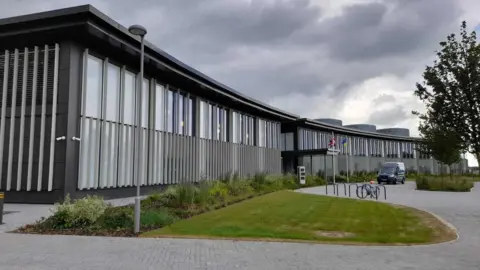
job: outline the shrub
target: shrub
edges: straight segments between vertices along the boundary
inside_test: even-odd
[[[280,179],[281,183],[282,181],[282,186],[286,189],[295,189],[299,187],[297,176],[292,174],[284,174]],[[308,182],[307,180],[306,182]]]
[[[210,191],[209,189],[209,194],[213,201],[218,200],[222,201],[220,202],[225,202],[228,196],[229,191],[226,184],[222,182],[218,181],[214,181],[211,186]]]
[[[195,198],[198,193],[198,189],[195,185],[191,184],[178,184],[174,186],[169,186],[165,191],[159,194],[150,195],[146,204],[150,203],[157,206],[165,205],[164,206],[175,208],[182,208],[187,207],[195,203]]]
[[[133,217],[133,213],[132,208],[122,207],[108,207],[98,221],[99,226],[106,229],[113,229],[128,228],[132,227],[134,222]]]
[[[167,192],[157,192],[151,194],[141,201],[141,207],[149,209],[150,208],[154,208],[159,207],[163,205],[171,199],[165,194],[170,194]]]
[[[469,192],[473,186],[473,182],[468,180],[464,178],[444,178],[438,179],[438,177],[417,176],[416,181],[416,185],[418,190],[439,191]]]
[[[171,224],[175,222],[180,219],[178,217],[170,213],[167,209],[163,208],[158,209],[142,211],[141,214],[141,224],[143,228],[148,228],[146,229],[155,228],[160,228]]]
[[[267,174],[263,173],[256,173],[253,177],[251,186],[256,190],[260,190],[266,186],[267,182]]]
[[[312,175],[307,175],[306,178],[306,186],[312,187],[310,186],[325,185],[326,183],[326,181],[322,178],[324,177]]]
[[[336,183],[346,183],[347,181],[346,174],[345,176],[343,175],[336,175],[335,180]]]
[[[282,175],[275,175],[277,176],[269,175],[271,176],[267,175],[265,177],[265,183],[259,187],[258,191],[261,193],[266,192],[272,192],[285,189],[285,188]]]
[[[234,196],[238,196],[243,194],[247,194],[252,193],[253,189],[249,181],[245,180],[235,179],[230,179],[226,184],[226,186],[230,195]]]
[[[51,220],[55,228],[76,228],[84,226],[89,226],[95,223],[104,213],[108,206],[108,204],[101,197],[88,195],[84,198],[72,201],[69,195],[67,195],[63,203],[56,203]]]
[[[178,207],[179,206],[183,206],[183,207],[191,205],[195,203],[195,198],[198,193],[198,188],[192,184],[180,184],[176,186],[177,188],[177,195],[176,199]]]
[[[212,183],[208,181],[202,181],[198,186],[197,193],[195,196],[195,203],[202,207],[203,207],[207,206],[210,202],[210,191],[211,185]]]

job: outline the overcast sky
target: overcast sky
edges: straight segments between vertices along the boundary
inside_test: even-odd
[[[472,30],[480,24],[480,1],[476,0],[89,0],[0,0],[3,5],[0,11],[0,17],[5,17],[89,3],[125,26],[132,24],[143,24],[148,30],[147,39],[180,60],[241,92],[285,110],[310,118],[330,117],[342,119],[345,124],[366,123],[384,127],[403,127],[410,128],[412,135],[418,135],[416,118],[411,115],[411,110],[420,110],[424,107],[413,95],[415,82],[420,80],[425,65],[430,64],[438,45],[449,33],[458,32],[461,20],[466,20]]]

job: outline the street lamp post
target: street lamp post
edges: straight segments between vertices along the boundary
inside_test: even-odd
[[[141,209],[140,186],[140,180],[141,175],[139,165],[140,150],[141,124],[141,103],[143,83],[144,73],[144,38],[147,33],[147,31],[143,26],[139,25],[133,25],[128,28],[128,31],[133,35],[140,36],[141,40],[141,48],[140,71],[140,79],[139,88],[136,94],[136,125],[137,127],[135,135],[135,141],[136,157],[135,161],[136,165],[136,194],[135,201],[134,224],[134,232],[139,234],[140,228],[140,215]]]

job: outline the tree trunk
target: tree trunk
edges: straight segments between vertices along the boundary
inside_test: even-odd
[[[451,164],[447,165],[447,166],[449,170],[450,180],[453,180],[453,173],[451,168]]]

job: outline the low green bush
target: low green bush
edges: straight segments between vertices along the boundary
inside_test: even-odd
[[[416,181],[416,186],[418,190],[437,191],[441,191],[464,192],[469,192],[474,185],[474,183],[464,178],[458,178],[452,177],[454,178],[447,177],[441,178],[437,177],[425,176],[417,176]]]
[[[218,201],[222,203],[225,202],[229,194],[229,190],[226,184],[222,182],[218,181],[214,181],[211,186],[209,190],[209,195],[212,202]]]
[[[267,174],[265,173],[256,173],[251,180],[251,185],[254,189],[258,191],[267,186]]]
[[[322,178],[324,177],[313,175],[307,175],[306,178],[306,185],[307,187],[311,187],[321,185],[325,185],[326,183],[326,181]]]
[[[68,194],[65,198],[64,202],[55,204],[52,216],[50,220],[52,226],[56,228],[77,228],[94,224],[104,213],[109,206],[101,197],[95,196],[87,196],[84,198],[72,201]]]
[[[175,215],[171,213],[165,208],[160,208],[154,210],[152,209],[144,211],[141,212],[141,216],[140,220],[141,222],[142,228],[158,228],[166,226],[171,224],[180,219]]]
[[[110,207],[105,210],[103,215],[98,219],[98,224],[101,228],[110,229],[131,228],[134,222],[133,217],[133,209],[130,207]]]
[[[229,194],[233,196],[237,196],[253,192],[253,189],[249,182],[249,181],[237,179],[232,179],[226,183]]]
[[[281,184],[285,189],[295,189],[299,187],[297,176],[292,174],[285,174],[280,178]],[[306,178],[306,182],[308,183],[308,175]]]

